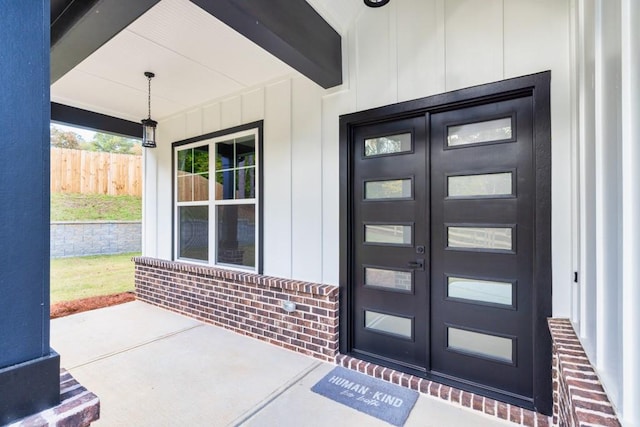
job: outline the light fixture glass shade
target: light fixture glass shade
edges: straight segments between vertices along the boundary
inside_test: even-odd
[[[146,148],[156,148],[156,138],[155,134],[157,122],[151,119],[143,119],[141,122],[143,126],[143,131],[142,146]]]

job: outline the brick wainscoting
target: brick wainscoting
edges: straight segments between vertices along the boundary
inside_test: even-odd
[[[135,286],[137,299],[255,338],[326,361],[334,362],[338,351],[338,287],[276,278],[254,274],[168,261],[145,257],[135,257]],[[297,306],[294,312],[286,313],[281,306],[284,301],[293,301]]]
[[[587,426],[620,426],[614,410],[569,320],[565,319],[549,319],[548,323],[552,338],[553,347],[552,362],[554,413],[553,418],[554,424],[562,427]]]

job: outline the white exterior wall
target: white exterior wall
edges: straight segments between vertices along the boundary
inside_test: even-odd
[[[363,9],[343,37],[346,53],[344,90],[323,98],[323,138],[325,147],[337,140],[337,116],[343,114],[436,94],[461,88],[547,70],[552,70],[551,106],[552,114],[552,193],[553,306],[554,316],[569,317],[571,310],[571,288],[572,272],[576,269],[572,260],[572,175],[571,156],[572,152],[571,55],[570,1],[552,0],[445,0],[405,0],[392,2],[380,9]],[[324,207],[332,210],[333,225],[326,224],[331,241],[324,241],[335,260],[333,267],[325,276],[337,281],[337,238],[337,192],[324,199]],[[337,146],[330,164],[324,166],[324,176],[328,174],[326,167],[337,165]],[[324,182],[337,188],[337,168],[330,174],[336,182]]]
[[[640,185],[640,43],[640,6],[636,0],[577,0],[574,11],[576,62],[576,104],[578,109],[579,185],[579,257],[581,279],[576,288],[572,319],[581,340],[625,426],[640,426],[640,317],[638,310],[640,299]]]
[[[552,226],[553,316],[571,318],[582,342],[625,426],[640,426],[640,255],[640,41],[640,4],[635,0],[394,0],[378,10],[362,7],[343,33],[344,85],[327,91],[297,75],[225,100],[216,100],[159,123],[159,149],[145,152],[145,194],[157,195],[145,199],[144,255],[171,258],[171,142],[264,118],[264,274],[338,285],[339,216],[338,117],[344,114],[546,70],[552,71],[551,103],[552,119]],[[573,284],[573,271],[579,272],[579,283]]]
[[[171,259],[171,142],[264,119],[264,274],[337,285],[339,258],[338,168],[339,115],[551,69],[552,153],[552,226],[553,316],[570,317],[613,402],[627,426],[640,426],[640,299],[640,119],[640,4],[635,0],[395,0],[380,9],[360,8],[349,25],[341,25],[343,40],[344,85],[327,91],[297,75],[221,100],[214,100],[159,123],[159,148],[145,152],[144,255]],[[579,271],[579,283],[573,284],[573,271]]]
[[[635,0],[622,0],[621,5],[621,75],[622,111],[622,192],[623,196],[622,217],[622,274],[620,302],[622,324],[616,326],[621,327],[622,333],[620,338],[622,358],[622,395],[619,400],[624,422],[629,426],[640,426],[640,349],[640,311],[638,307],[640,300],[640,210],[640,47],[640,4]]]
[[[197,107],[163,121],[158,126],[158,149],[145,152],[146,194],[157,194],[145,199],[144,255],[171,259],[171,142],[257,120],[264,119],[264,274],[338,285],[338,190],[338,117],[343,114],[546,70],[552,70],[553,242],[554,316],[570,316],[571,264],[571,192],[570,13],[569,1],[549,0],[401,0],[377,9],[362,7],[343,36],[344,85],[325,91],[301,76],[295,76],[228,98]]]

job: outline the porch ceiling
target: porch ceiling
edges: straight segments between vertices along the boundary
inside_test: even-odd
[[[147,116],[147,82],[143,72],[152,70],[156,75],[152,82],[152,118],[159,120],[214,99],[222,99],[227,96],[298,72],[288,65],[189,0],[161,0],[122,30],[87,57],[51,85],[51,101],[135,122]],[[345,14],[358,12],[361,0],[308,0],[318,13],[338,30],[347,25]],[[61,12],[53,9],[62,0],[52,3],[52,14]]]

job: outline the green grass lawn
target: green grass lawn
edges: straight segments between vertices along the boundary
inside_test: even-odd
[[[126,254],[51,259],[51,303],[74,300],[89,297],[107,295],[134,290],[134,264],[130,259],[138,253]]]
[[[141,197],[124,195],[118,196],[113,196],[98,194],[83,194],[51,193],[51,221],[71,221],[94,220],[141,220]]]

